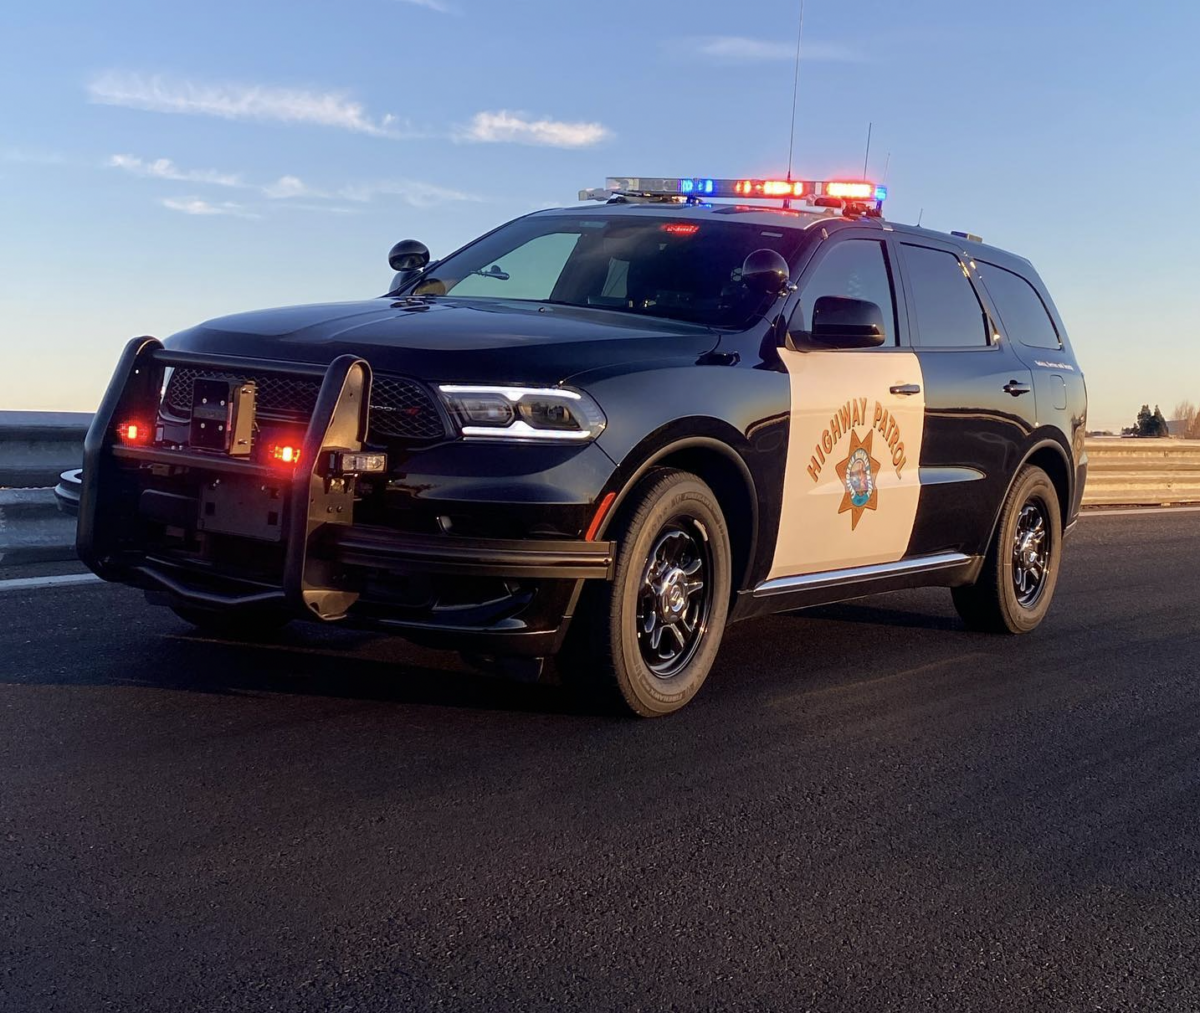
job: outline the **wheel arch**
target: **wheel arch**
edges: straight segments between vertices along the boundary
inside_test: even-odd
[[[618,470],[618,482],[614,485],[616,497],[600,525],[597,536],[601,537],[620,514],[628,496],[646,474],[656,467],[672,467],[694,474],[712,488],[725,517],[729,534],[732,564],[731,589],[733,594],[747,586],[757,547],[759,520],[757,489],[752,473],[744,458],[731,443],[715,436],[692,435],[636,448],[625,459]],[[750,523],[738,523],[738,518],[746,518]]]
[[[1073,474],[1069,453],[1059,440],[1049,436],[1044,436],[1033,443],[1013,470],[1005,489],[1005,493],[996,506],[986,547],[991,545],[1004,506],[1022,470],[1028,465],[1034,465],[1040,468],[1047,474],[1055,488],[1060,506],[1061,521],[1064,528],[1068,525],[1073,488]]]

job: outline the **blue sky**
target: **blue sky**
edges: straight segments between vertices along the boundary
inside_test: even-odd
[[[123,341],[137,333],[165,335],[200,320],[240,309],[376,295],[389,279],[385,252],[399,237],[420,237],[438,254],[527,209],[572,202],[578,188],[602,184],[606,174],[767,176],[785,169],[797,0],[578,3],[565,0],[208,0],[203,4],[41,1],[0,11],[0,408],[88,410],[95,406]],[[815,178],[860,171],[867,123],[875,123],[870,172],[879,177],[888,154],[889,218],[972,232],[1033,259],[1052,290],[1089,378],[1093,426],[1131,422],[1139,404],[1200,400],[1200,350],[1191,299],[1200,253],[1192,243],[1191,178],[1200,164],[1200,65],[1191,49],[1200,26],[1198,5],[1067,0],[989,4],[860,0],[851,9],[833,0],[807,0],[796,149],[797,174]]]

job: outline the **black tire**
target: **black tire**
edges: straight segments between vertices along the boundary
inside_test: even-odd
[[[643,717],[656,717],[674,713],[690,701],[704,682],[718,653],[731,597],[731,557],[726,523],[716,497],[705,483],[688,472],[662,468],[651,471],[630,494],[608,535],[618,544],[614,581],[590,584],[581,600],[558,664],[564,682],[584,691],[591,702]]]
[[[1057,583],[1062,549],[1062,522],[1058,494],[1048,475],[1040,468],[1030,465],[1022,469],[1012,487],[1001,512],[995,535],[976,583],[952,589],[953,600],[958,613],[970,629],[986,632],[1017,634],[1030,632],[1040,624],[1048,611]]]
[[[291,617],[283,612],[264,610],[244,611],[212,610],[194,606],[174,606],[170,608],[176,615],[202,632],[215,636],[249,641],[270,639],[291,621]]]

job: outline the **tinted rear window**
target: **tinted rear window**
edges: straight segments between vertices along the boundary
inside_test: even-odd
[[[1029,347],[1052,349],[1061,349],[1061,341],[1051,318],[1040,296],[1030,283],[1015,273],[985,262],[982,276],[984,284],[995,306],[1007,335]]]
[[[938,348],[985,347],[990,343],[986,315],[962,264],[956,255],[940,250],[907,244],[903,246],[905,265],[914,297],[920,347]]]

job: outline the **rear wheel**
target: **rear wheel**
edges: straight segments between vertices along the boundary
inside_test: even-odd
[[[1056,489],[1045,472],[1034,466],[1026,466],[1018,476],[1005,502],[993,541],[978,579],[975,585],[953,588],[954,605],[969,628],[983,631],[1014,634],[1029,632],[1039,625],[1047,612],[1056,586],[1060,563],[1062,530],[1060,505]]]
[[[702,686],[716,657],[728,611],[731,575],[729,539],[723,514],[711,489],[695,475],[671,469],[655,469],[640,482],[623,507],[613,535],[619,546],[614,581],[589,587],[574,620],[559,665],[564,681],[584,689],[599,701],[642,717],[662,716],[682,708]]]
[[[170,608],[176,615],[202,632],[215,636],[246,640],[268,639],[289,623],[292,617],[283,612],[259,610],[249,612],[243,611],[213,610],[195,606],[175,605]]]

